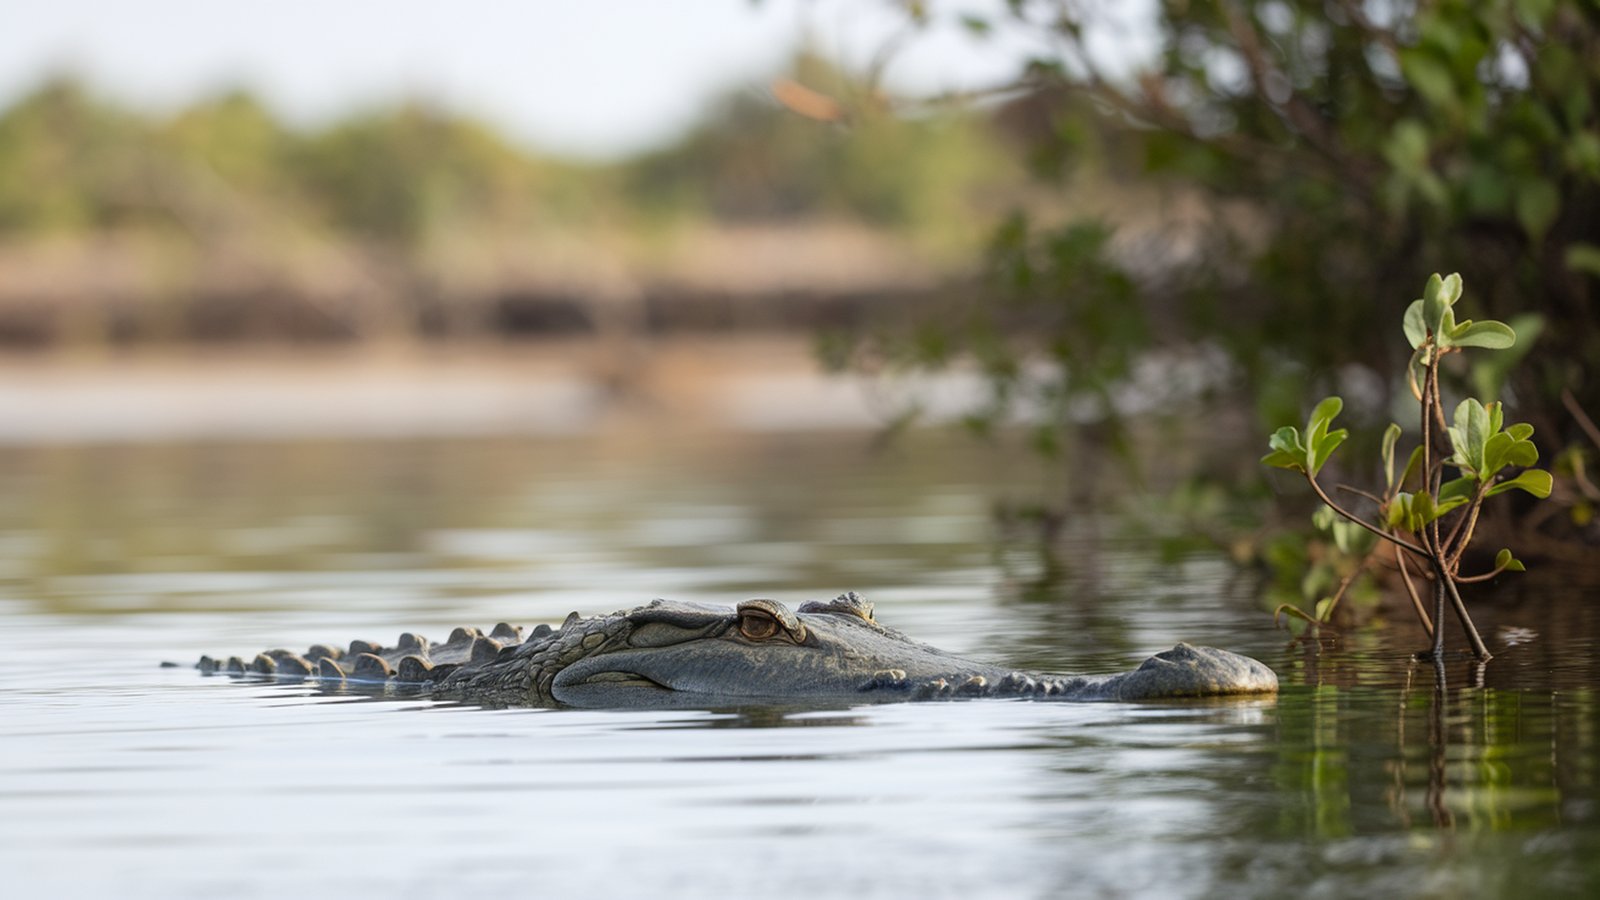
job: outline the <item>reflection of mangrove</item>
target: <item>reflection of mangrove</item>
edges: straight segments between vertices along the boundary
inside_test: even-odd
[[[1299,816],[1285,823],[1292,830],[1332,838],[1423,825],[1442,830],[1511,831],[1555,826],[1568,799],[1582,805],[1592,799],[1596,765],[1596,697],[1592,686],[1570,692],[1482,687],[1483,666],[1449,666],[1408,660],[1402,685],[1366,686],[1319,682],[1316,667],[1306,667],[1303,687],[1286,687],[1277,704],[1282,746],[1276,777],[1286,794],[1299,797]],[[1388,809],[1389,820],[1361,821],[1353,810]],[[1357,795],[1374,787],[1382,791],[1380,798]],[[1382,661],[1392,678],[1397,660]]]

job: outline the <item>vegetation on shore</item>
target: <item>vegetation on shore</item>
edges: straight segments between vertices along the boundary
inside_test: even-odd
[[[1162,188],[1204,210],[1179,241],[1138,242],[1102,217],[1043,225],[1024,211],[996,231],[990,250],[991,288],[959,307],[862,332],[828,344],[832,362],[873,371],[921,371],[974,361],[990,388],[969,421],[981,432],[1019,418],[1032,424],[1034,445],[1074,470],[1073,443],[1122,434],[1117,399],[1152,352],[1220,351],[1230,376],[1204,389],[1252,404],[1261,424],[1301,419],[1303,397],[1348,395],[1358,425],[1380,422],[1403,393],[1408,362],[1371,325],[1395,284],[1454,269],[1474,288],[1459,316],[1505,319],[1520,336],[1516,349],[1470,363],[1455,355],[1435,365],[1437,379],[1470,396],[1505,396],[1506,414],[1531,423],[1554,451],[1555,499],[1548,511],[1513,510],[1516,526],[1536,556],[1565,544],[1600,543],[1600,490],[1588,475],[1600,453],[1600,317],[1600,9],[1590,0],[1504,0],[1500,2],[1377,3],[1360,0],[1163,0],[1154,13],[1158,54],[1133,74],[1109,74],[1096,63],[1097,5],[1020,2],[995,15],[964,19],[978,36],[1001,30],[1033,36],[1041,52],[1018,60],[1014,85],[1049,127],[1033,131],[1031,157],[1043,179],[1060,181],[1087,164],[1107,178]],[[1033,517],[1048,525],[1075,505],[1068,495],[1036,504]],[[918,4],[912,21],[937,14]],[[1309,559],[1304,537],[1296,560]]]
[[[292,128],[246,90],[228,91],[167,116],[124,108],[69,75],[50,79],[0,113],[0,341],[14,346],[233,338],[485,337],[520,331],[597,329],[607,317],[640,316],[641,295],[670,295],[687,305],[708,294],[775,296],[925,289],[933,273],[957,272],[984,232],[982,207],[998,210],[1021,195],[1026,183],[1011,151],[983,114],[948,108],[913,117],[882,117],[847,131],[797,119],[762,90],[733,91],[676,144],[622,162],[601,164],[559,159],[519,146],[489,125],[419,101],[360,112],[322,128]],[[791,77],[829,86],[846,78],[816,56],[801,53],[790,66]]]

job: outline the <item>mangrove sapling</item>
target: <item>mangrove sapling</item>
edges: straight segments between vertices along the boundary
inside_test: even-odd
[[[1270,438],[1265,464],[1301,472],[1322,502],[1339,517],[1383,540],[1394,551],[1397,569],[1424,628],[1433,641],[1429,654],[1441,660],[1444,650],[1442,619],[1448,602],[1479,660],[1491,657],[1462,600],[1458,585],[1488,580],[1504,572],[1525,569],[1508,548],[1500,550],[1491,571],[1463,577],[1461,563],[1474,538],[1482,506],[1488,498],[1516,489],[1544,499],[1552,490],[1550,473],[1530,468],[1538,459],[1531,425],[1519,423],[1503,429],[1503,406],[1497,401],[1461,400],[1448,424],[1445,420],[1439,380],[1441,359],[1469,348],[1500,350],[1514,346],[1516,334],[1507,324],[1492,320],[1456,322],[1453,308],[1463,289],[1459,274],[1443,278],[1435,273],[1404,315],[1402,327],[1414,352],[1407,366],[1408,385],[1419,404],[1421,440],[1398,478],[1394,477],[1395,448],[1402,431],[1396,423],[1388,425],[1381,443],[1386,484],[1382,495],[1347,489],[1376,503],[1377,521],[1365,520],[1332,498],[1317,479],[1323,467],[1348,436],[1347,429],[1330,429],[1344,402],[1337,396],[1327,397],[1314,407],[1303,434],[1293,426],[1280,427]],[[1319,625],[1327,621],[1349,581],[1348,577],[1334,596],[1319,603],[1314,616],[1296,608],[1279,608]],[[1430,619],[1412,578],[1408,556],[1432,582],[1433,614]],[[1445,468],[1454,469],[1455,477],[1445,480]]]

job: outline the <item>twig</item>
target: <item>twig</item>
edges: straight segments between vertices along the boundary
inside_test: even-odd
[[[1479,583],[1489,581],[1506,571],[1509,563],[1498,566],[1489,572],[1474,576],[1456,576],[1454,580],[1458,583]]]
[[[1431,639],[1434,632],[1434,626],[1412,581],[1404,560],[1404,555],[1398,545],[1394,545],[1395,556],[1403,582],[1414,609],[1427,635]]]
[[[1480,661],[1486,661],[1493,658],[1474,625],[1460,596],[1454,578],[1442,576],[1441,580],[1449,594],[1451,602],[1472,646],[1476,658]]]
[[[1368,499],[1381,506],[1385,503],[1384,499],[1366,491],[1349,485],[1340,484],[1335,486],[1336,490],[1350,493]]]
[[[1306,477],[1313,489],[1327,505],[1344,518],[1357,524],[1376,535],[1396,545],[1426,558],[1431,558],[1429,551],[1392,533],[1382,530],[1349,512],[1331,499],[1311,475],[1307,472]]]
[[[1600,429],[1578,404],[1570,389],[1564,388],[1561,395],[1562,403],[1592,442],[1600,448]]]
[[[1329,619],[1344,595],[1357,577],[1364,571],[1366,561],[1364,557],[1361,564],[1354,567],[1350,573],[1344,577],[1335,592],[1332,596],[1326,609],[1320,618],[1325,616]]]
[[[1462,557],[1472,538],[1482,506],[1482,502],[1490,485],[1480,481],[1465,515],[1459,518],[1445,542],[1445,547],[1449,549],[1448,568],[1453,572],[1457,571]]]

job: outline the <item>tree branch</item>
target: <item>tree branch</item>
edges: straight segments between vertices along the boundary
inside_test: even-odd
[[[1376,535],[1400,547],[1431,560],[1432,556],[1426,549],[1389,532],[1378,528],[1346,510],[1329,497],[1309,472],[1305,472],[1308,481],[1322,501],[1344,518],[1357,524]]]

